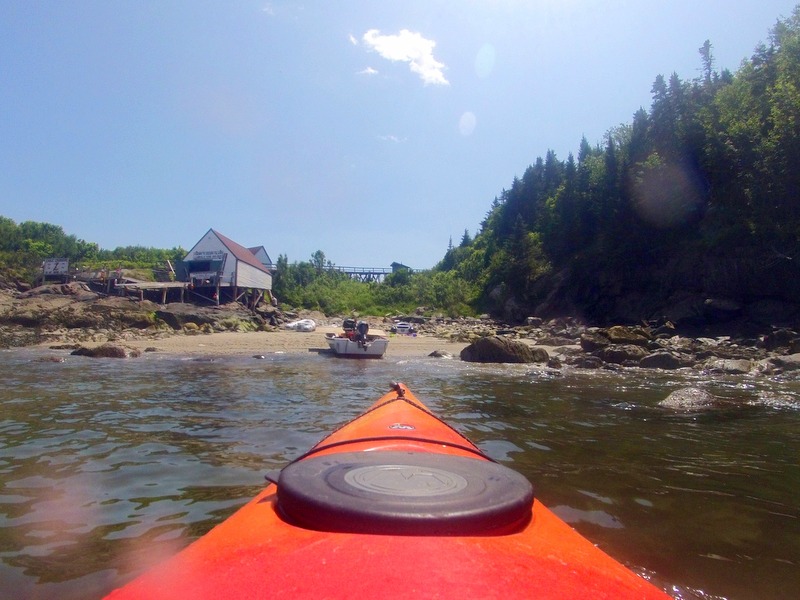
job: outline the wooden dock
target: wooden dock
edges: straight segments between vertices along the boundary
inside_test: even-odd
[[[188,284],[184,282],[148,282],[140,281],[132,282],[127,279],[125,283],[117,283],[112,286],[115,289],[123,291],[124,295],[127,295],[129,291],[138,292],[140,300],[144,300],[145,291],[161,290],[161,304],[166,304],[167,294],[170,289],[180,289],[180,300],[182,304],[185,299],[185,291]]]

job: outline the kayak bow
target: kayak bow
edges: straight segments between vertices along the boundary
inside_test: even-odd
[[[402,383],[395,386],[362,415],[344,425],[278,473],[267,475],[272,483],[237,512],[176,555],[107,596],[115,600],[153,598],[448,598],[669,599],[668,595],[605,554],[534,499],[532,486],[522,475],[486,457],[472,442],[435,416]]]

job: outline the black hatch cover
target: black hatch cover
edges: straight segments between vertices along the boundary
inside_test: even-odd
[[[506,529],[527,521],[531,514],[533,488],[524,476],[502,465],[490,461],[458,456],[412,452],[352,452],[308,458],[291,464],[281,471],[278,481],[278,506],[284,517],[302,527],[326,531],[405,535],[478,535]]]

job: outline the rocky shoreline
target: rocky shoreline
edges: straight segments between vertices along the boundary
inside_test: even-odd
[[[669,321],[631,326],[592,327],[575,318],[545,319],[530,316],[524,324],[511,326],[488,318],[450,318],[415,315],[396,315],[389,317],[362,317],[375,329],[389,329],[396,319],[411,322],[420,337],[442,340],[445,349],[434,354],[449,355],[451,349],[466,361],[543,363],[552,368],[608,369],[635,368],[671,370],[688,369],[714,374],[780,375],[800,377],[800,333],[784,326],[767,328],[762,332],[702,332],[695,334],[679,330]],[[182,336],[194,338],[203,334],[257,332],[271,333],[284,332],[286,323],[299,318],[312,318],[320,327],[340,327],[342,317],[329,317],[317,312],[290,312],[262,304],[254,312],[239,304],[201,306],[176,303],[161,305],[128,297],[101,295],[78,283],[45,286],[24,292],[8,289],[0,290],[0,348],[35,346],[82,349],[102,347],[118,347],[108,356],[128,356],[136,354],[125,350],[157,345],[159,341]]]

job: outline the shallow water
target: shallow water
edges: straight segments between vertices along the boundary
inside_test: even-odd
[[[148,354],[137,360],[96,360],[68,356],[63,364],[40,360],[58,352],[0,351],[0,598],[98,598],[182,547],[233,512],[262,488],[264,472],[283,466],[388,390],[391,380],[403,381],[434,410],[495,458],[525,474],[533,482],[538,498],[600,547],[677,598],[727,598],[733,600],[799,597],[800,587],[800,382],[740,377],[711,380],[695,374],[614,373],[579,371],[556,374],[526,366],[483,366],[445,360],[388,358],[378,361],[348,361],[317,354],[194,360]],[[670,391],[688,385],[700,385],[740,406],[694,414],[680,414],[656,406]]]

